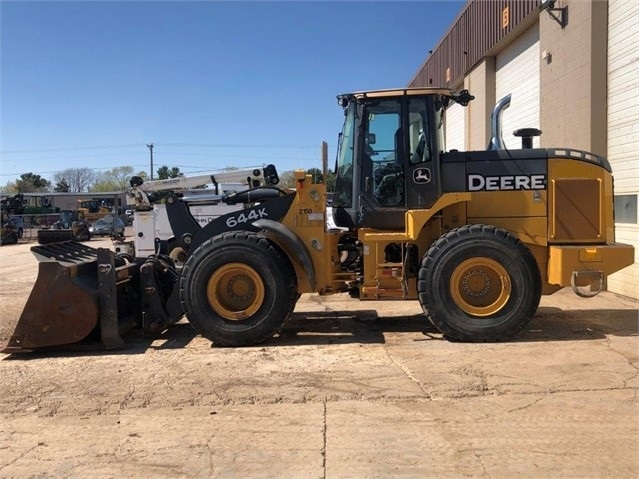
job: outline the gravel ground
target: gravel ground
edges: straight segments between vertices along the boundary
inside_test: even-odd
[[[531,324],[510,343],[467,344],[448,342],[427,324],[417,303],[409,302],[359,302],[341,294],[329,297],[303,295],[290,322],[281,334],[261,346],[249,348],[215,348],[182,321],[158,337],[127,334],[127,347],[117,351],[56,352],[0,356],[0,478],[159,478],[198,477],[305,478],[470,477],[635,478],[639,476],[638,341],[638,302],[606,293],[585,301],[566,289],[544,299]],[[38,272],[28,242],[0,248],[3,281],[0,293],[0,338],[7,339],[17,321]],[[90,246],[110,246],[110,240],[96,240]]]

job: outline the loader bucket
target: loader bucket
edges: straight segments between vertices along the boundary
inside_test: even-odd
[[[36,348],[65,345],[82,341],[90,336],[102,341],[106,348],[120,347],[123,343],[119,335],[124,328],[122,322],[135,325],[135,317],[128,318],[124,321],[119,316],[117,297],[118,283],[131,283],[137,273],[137,266],[116,268],[114,264],[115,254],[107,249],[96,249],[74,241],[32,247],[31,250],[40,262],[37,279],[11,338],[0,349],[3,353],[29,352]],[[126,292],[130,297],[132,292]]]

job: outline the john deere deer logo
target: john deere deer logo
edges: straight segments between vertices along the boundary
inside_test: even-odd
[[[418,184],[421,183],[429,183],[431,180],[431,173],[430,169],[426,168],[419,168],[413,171],[413,181]]]

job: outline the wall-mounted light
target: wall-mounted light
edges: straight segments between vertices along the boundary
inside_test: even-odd
[[[555,8],[556,0],[543,0],[538,7],[540,11],[547,11],[552,18],[564,29],[567,24],[568,10],[567,6],[563,7],[559,7]]]

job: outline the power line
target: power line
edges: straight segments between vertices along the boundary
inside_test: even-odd
[[[88,146],[66,147],[31,149],[5,150],[0,150],[0,154],[30,153],[35,152],[62,151],[86,150],[97,149],[125,148],[138,147],[145,146],[143,144],[129,144],[125,145],[104,145]]]
[[[284,145],[270,144],[207,144],[185,143],[155,143],[156,146],[173,148],[174,147],[201,148],[249,148],[280,149],[319,148],[321,145],[292,145],[288,144]],[[143,148],[147,143],[140,143],[138,144],[102,145],[64,147],[54,147],[31,149],[0,150],[0,154],[10,154],[42,152],[71,151],[83,151],[97,149],[132,148]]]
[[[30,173],[42,175],[43,174],[53,174],[62,172],[69,169],[79,169],[74,167],[69,167],[62,169],[58,170],[44,171],[31,171],[27,172],[23,171],[18,173],[0,173],[0,176],[19,176],[25,173]],[[110,167],[95,167],[97,168],[81,167],[94,171],[105,171],[124,166],[138,167],[143,168],[147,166],[146,164],[142,165],[138,164],[136,165],[121,165]]]
[[[256,144],[181,144],[177,143],[173,144],[168,143],[166,144],[158,143],[157,146],[168,147],[211,148],[260,148],[264,149],[268,148],[281,149],[318,148],[320,148],[320,145],[278,145]]]

